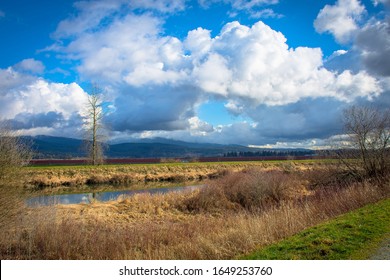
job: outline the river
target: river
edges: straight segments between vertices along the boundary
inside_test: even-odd
[[[78,204],[83,203],[88,204],[95,200],[103,202],[108,201],[116,200],[120,197],[131,196],[137,194],[162,194],[170,192],[174,192],[193,191],[203,186],[201,185],[196,185],[192,186],[182,186],[163,188],[159,188],[139,190],[126,190],[103,192],[93,192],[77,194],[46,195],[34,197],[26,200],[26,204],[30,207],[47,206],[57,204]]]

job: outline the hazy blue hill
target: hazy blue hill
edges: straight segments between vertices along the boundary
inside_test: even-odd
[[[21,138],[29,145],[30,145],[34,153],[34,158],[66,158],[81,157],[85,157],[85,152],[83,148],[83,141],[78,139],[59,137],[46,136],[40,135],[41,136],[27,137]]]
[[[124,143],[120,144],[110,145],[109,149],[106,153],[111,157],[117,158],[130,157],[142,158],[145,157],[147,158],[152,157],[175,157],[182,153],[186,150],[185,146],[180,146],[171,144],[157,143]]]
[[[302,149],[296,150],[292,149],[276,150],[250,148],[238,145],[227,145],[204,143],[190,143],[186,142],[161,138],[153,139],[138,139],[139,142],[125,143],[107,145],[105,153],[106,157],[113,158],[153,158],[176,157],[204,157],[227,156],[271,156],[284,155],[296,153],[301,155],[314,153],[312,151]],[[23,137],[24,141],[30,144],[35,154],[34,158],[56,158],[61,159],[85,157],[84,141],[78,139],[59,137],[43,136]]]
[[[129,141],[130,144],[134,143],[153,144],[165,144],[178,146],[182,146],[194,148],[220,148],[225,147],[230,145],[226,145],[211,143],[201,143],[187,142],[183,141],[164,138],[158,137],[154,138],[136,139],[134,139]],[[231,145],[233,146],[238,146],[240,145]],[[247,147],[241,146],[240,147],[246,148]]]
[[[168,141],[164,143],[155,142],[149,143],[127,143],[112,145],[111,144],[107,153],[111,157],[188,157],[223,156],[226,152],[231,150],[230,146],[218,145],[194,143],[188,143],[184,142],[172,144],[172,142]],[[241,150],[248,150],[248,148],[241,146]]]

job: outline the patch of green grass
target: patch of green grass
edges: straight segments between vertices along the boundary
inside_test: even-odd
[[[367,206],[306,230],[274,245],[270,245],[251,254],[243,257],[243,259],[252,259],[307,260],[331,260],[354,259],[367,259],[375,250],[384,238],[390,238],[390,198],[378,203]]]

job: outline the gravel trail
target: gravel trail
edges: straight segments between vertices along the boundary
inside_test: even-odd
[[[381,243],[381,245],[377,251],[377,252],[373,254],[370,258],[372,260],[390,260],[390,238],[387,239]]]

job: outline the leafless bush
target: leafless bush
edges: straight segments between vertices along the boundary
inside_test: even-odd
[[[339,157],[344,166],[348,168],[351,173],[357,178],[361,179],[368,178],[373,178],[382,179],[387,176],[390,170],[390,110],[379,111],[378,109],[371,107],[356,107],[354,106],[344,111],[344,125],[345,131],[348,137],[345,142],[343,149],[338,150]]]
[[[302,173],[302,178],[308,181],[308,189],[312,190],[316,190],[321,188],[324,189],[331,189],[329,188],[338,189],[345,188],[357,182],[358,181],[354,175],[346,168],[342,165],[338,164],[333,164],[335,165],[330,165],[323,168],[319,168],[311,170],[308,170]]]
[[[17,176],[15,174],[19,173],[21,166],[26,165],[31,157],[31,151],[27,145],[18,138],[15,132],[8,128],[3,124],[0,123],[0,181],[9,183],[15,180]]]
[[[22,166],[28,163],[28,162],[31,157],[31,151],[27,145],[18,138],[14,131],[8,128],[6,124],[0,122],[0,228],[12,222],[14,216],[21,204],[20,195],[21,189],[21,185],[23,181]]]
[[[193,197],[187,201],[187,210],[192,211],[199,212],[235,209],[239,208],[251,211],[262,209],[268,206],[277,204],[282,200],[287,198],[287,189],[295,183],[291,176],[281,171],[264,172],[255,169],[251,169],[244,172],[231,173],[221,178],[211,182],[208,186],[201,190],[197,196]]]

